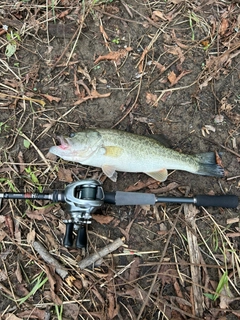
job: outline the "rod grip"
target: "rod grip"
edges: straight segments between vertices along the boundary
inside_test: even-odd
[[[120,206],[123,205],[154,205],[156,202],[156,198],[154,194],[143,193],[133,192],[126,192],[116,191],[115,200],[115,204]]]
[[[238,205],[238,197],[235,195],[226,195],[216,196],[202,195],[198,195],[194,197],[195,202],[194,200],[196,206],[210,206],[219,207],[232,208],[236,208]]]

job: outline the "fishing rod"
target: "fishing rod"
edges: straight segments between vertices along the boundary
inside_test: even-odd
[[[74,240],[73,233],[74,229],[77,233],[75,247],[80,248],[86,247],[87,243],[86,225],[91,223],[91,214],[105,203],[119,206],[128,205],[153,205],[157,203],[170,203],[193,204],[197,206],[207,206],[231,208],[236,208],[238,205],[238,197],[235,195],[224,195],[218,196],[202,195],[198,195],[194,197],[166,197],[158,196],[149,193],[129,192],[115,191],[117,192],[104,192],[101,183],[96,180],[89,179],[85,180],[77,181],[68,185],[64,190],[55,190],[51,193],[22,193],[8,192],[0,193],[0,199],[17,199],[48,200],[55,203],[60,202],[65,202],[67,207],[67,211],[70,215],[70,219],[62,221],[66,224],[66,231],[63,240],[63,245],[68,248],[73,246]]]

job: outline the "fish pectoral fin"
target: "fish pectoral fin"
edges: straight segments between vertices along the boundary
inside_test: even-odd
[[[165,169],[158,170],[160,171],[152,172],[146,172],[146,174],[158,181],[162,182],[166,180],[168,175],[168,173],[167,169],[163,168]]]
[[[104,165],[103,164],[102,169],[105,175],[109,178],[114,182],[118,181],[117,180],[117,172],[115,171],[115,167],[110,165]]]
[[[113,157],[118,157],[122,154],[123,150],[121,147],[113,146],[104,146],[105,151],[104,155],[106,156]]]

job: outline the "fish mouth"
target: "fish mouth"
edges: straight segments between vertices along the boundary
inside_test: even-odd
[[[67,139],[68,138],[66,138],[62,136],[57,136],[58,141],[59,139],[60,145],[57,146],[62,149],[67,149],[69,147],[69,143]]]

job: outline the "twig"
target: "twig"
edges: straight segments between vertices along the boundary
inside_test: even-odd
[[[192,294],[193,300],[193,314],[199,317],[202,317],[204,312],[203,307],[204,303],[202,290],[199,285],[201,284],[201,271],[200,267],[199,267],[194,264],[200,264],[201,260],[201,255],[198,244],[196,235],[192,232],[196,232],[196,214],[199,212],[194,205],[184,205],[185,220],[190,227],[190,229],[187,225],[186,229],[188,242],[190,262],[191,277],[193,284],[192,283],[193,296]]]
[[[23,133],[19,134],[24,138],[29,142],[30,142],[30,143],[38,153],[39,155],[47,166],[50,171],[51,167],[52,166],[50,166],[42,152],[41,152],[33,142],[34,141],[30,141],[32,140],[30,139]]]
[[[84,269],[88,266],[93,264],[98,260],[103,257],[116,250],[123,245],[124,245],[123,239],[122,238],[118,238],[113,242],[110,244],[109,244],[102,249],[100,251],[93,254],[84,259],[78,264],[80,269]]]
[[[65,280],[69,275],[67,270],[54,258],[52,256],[39,241],[34,241],[33,244],[34,249],[36,250],[43,260],[49,264],[53,265],[55,267],[56,273],[58,273],[59,274],[61,278]]]

